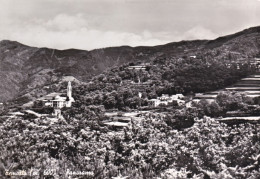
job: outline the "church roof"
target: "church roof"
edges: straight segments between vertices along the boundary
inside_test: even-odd
[[[38,99],[39,100],[51,100],[55,98],[57,96],[65,96],[63,95],[67,96],[66,95],[65,93],[60,93],[54,92],[52,93],[51,93]]]

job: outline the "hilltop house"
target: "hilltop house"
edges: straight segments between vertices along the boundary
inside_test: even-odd
[[[133,70],[146,70],[146,66],[138,65],[134,66],[130,66],[126,69]]]
[[[183,100],[184,96],[182,94],[178,94],[170,96],[167,94],[162,94],[162,96],[160,97],[155,98],[157,99],[152,99],[148,101],[149,106],[152,107],[157,107],[161,105],[166,106],[172,104],[174,104],[180,106],[185,104],[185,101]]]
[[[142,63],[138,65],[131,65],[127,67],[127,69],[132,70],[147,70],[147,69],[150,65],[150,63]]]
[[[60,109],[64,107],[71,107],[72,103],[74,102],[74,98],[72,96],[72,88],[70,80],[68,83],[67,90],[67,94],[62,93],[58,93],[54,92],[47,95],[38,99],[37,101],[39,101],[43,102],[43,105],[46,106],[53,107],[55,109]]]

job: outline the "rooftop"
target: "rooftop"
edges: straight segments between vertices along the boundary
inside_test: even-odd
[[[54,92],[52,93],[51,93],[38,99],[39,100],[52,100],[54,97],[59,96],[63,96],[67,94],[63,93],[60,93]]]
[[[110,126],[123,127],[127,127],[128,125],[128,124],[123,122],[119,122],[115,121],[116,122],[108,122],[103,124]]]

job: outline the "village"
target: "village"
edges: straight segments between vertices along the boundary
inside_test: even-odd
[[[132,120],[138,121],[142,120],[143,116],[152,114],[155,115],[158,113],[163,113],[163,109],[172,108],[172,107],[179,108],[192,108],[194,104],[198,103],[201,100],[205,100],[209,102],[213,102],[218,94],[224,91],[236,91],[245,93],[248,97],[256,97],[260,96],[260,82],[260,74],[255,74],[242,79],[237,83],[229,87],[219,90],[210,92],[202,93],[195,93],[194,96],[185,96],[181,93],[172,95],[167,94],[163,94],[153,99],[145,99],[149,102],[147,106],[143,106],[139,105],[138,109],[126,112],[118,110],[105,110],[104,114],[107,120],[103,124],[112,129],[121,129],[130,126]],[[72,106],[75,101],[73,97],[73,89],[71,81],[67,81],[67,89],[66,93],[54,92],[41,97],[36,100],[33,104],[37,104],[37,107],[48,107],[53,109],[53,112],[50,114],[42,114],[36,111],[31,107],[27,107],[23,110],[18,112],[14,111],[9,113],[9,117],[13,117],[21,115],[29,114],[34,116],[38,118],[46,117],[51,120],[49,121],[56,122],[64,117],[62,115],[62,110],[64,107],[69,108]],[[120,85],[125,86],[126,85],[139,91],[138,96],[141,100],[142,96],[142,93],[150,84],[149,80],[145,82],[141,82],[139,76],[137,82],[128,80],[121,82]],[[136,71],[144,71],[151,65],[148,63],[143,63],[139,65],[134,65],[126,67],[126,69]],[[236,116],[232,115],[220,120],[233,120],[237,117],[242,118],[245,120],[259,120],[259,117],[251,116]],[[256,59],[252,64],[258,65],[260,60]],[[189,58],[196,58],[194,55]],[[239,69],[240,64],[236,67]]]
[[[164,94],[162,96],[155,99],[148,100],[148,106],[145,107],[146,110],[139,109],[131,112],[124,112],[116,110],[114,111],[109,110],[105,112],[105,116],[109,119],[104,124],[112,128],[116,129],[126,127],[128,127],[130,123],[133,118],[138,119],[145,114],[150,113],[156,113],[156,110],[163,107],[172,106],[181,106],[185,105],[184,96],[181,94],[172,95]],[[37,104],[37,107],[48,107],[53,109],[52,114],[42,114],[34,111],[35,109],[31,107],[24,108],[21,112],[15,111],[9,113],[9,117],[24,116],[25,114],[29,114],[34,116],[38,118],[47,117],[53,122],[57,122],[58,120],[63,118],[62,113],[62,108],[66,107],[67,108],[71,107],[75,101],[73,97],[72,86],[69,80],[67,88],[67,93],[54,92],[42,97],[38,98],[33,104]],[[142,98],[142,93],[139,91],[139,97]]]

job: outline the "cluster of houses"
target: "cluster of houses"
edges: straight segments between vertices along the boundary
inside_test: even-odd
[[[54,115],[58,117],[62,116],[61,115],[61,108],[66,107],[71,107],[73,102],[75,102],[74,98],[72,96],[72,89],[71,82],[68,82],[67,91],[67,93],[51,93],[45,96],[38,99],[36,100],[41,102],[43,106],[50,107],[52,107],[54,110]],[[155,98],[157,99],[152,99],[148,100],[148,103],[149,107],[156,107],[172,105],[179,106],[185,105],[184,96],[181,94],[177,94],[173,95],[163,94],[162,96]],[[139,94],[139,97],[141,97],[141,91]]]
[[[160,97],[155,98],[157,99],[150,99],[148,102],[149,107],[151,107],[166,106],[171,105],[180,106],[185,105],[184,96],[181,94],[177,94],[169,96],[168,94],[162,94],[162,96]]]

